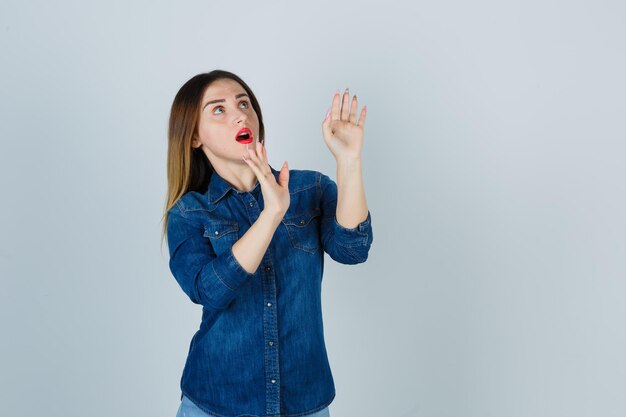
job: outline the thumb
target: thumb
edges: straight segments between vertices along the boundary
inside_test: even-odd
[[[283,187],[288,188],[289,178],[289,169],[287,161],[285,161],[279,173],[278,181],[279,185]]]
[[[323,134],[326,137],[330,137],[332,136],[331,123],[330,109],[329,109],[321,125]]]

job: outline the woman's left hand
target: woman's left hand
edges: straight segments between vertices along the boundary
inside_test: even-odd
[[[350,104],[350,96],[347,88],[343,95],[343,99],[340,106],[340,95],[338,91],[334,95],[331,107],[322,124],[322,130],[326,144],[337,161],[342,160],[352,160],[361,158],[361,154],[364,136],[364,125],[366,117],[366,105],[362,108],[358,122],[356,120],[358,104],[356,95],[354,95]]]

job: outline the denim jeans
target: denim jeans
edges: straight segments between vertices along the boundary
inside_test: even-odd
[[[197,407],[187,396],[183,396],[180,406],[177,412],[176,417],[209,417],[210,415],[206,413]],[[327,407],[314,413],[302,417],[329,417],[329,407]]]

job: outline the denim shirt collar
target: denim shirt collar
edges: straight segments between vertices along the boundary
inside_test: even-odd
[[[231,190],[235,193],[245,193],[238,190],[221,176],[214,170],[211,175],[207,196],[209,204],[216,204]],[[260,190],[260,184],[258,178],[253,189],[248,191],[256,196]],[[270,164],[270,168],[277,182],[278,180],[279,171],[275,170]]]

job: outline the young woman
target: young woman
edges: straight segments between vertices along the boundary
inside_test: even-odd
[[[322,125],[323,138],[337,162],[337,184],[328,176],[313,170],[289,170],[286,160],[279,172],[269,165],[261,109],[253,92],[242,79],[229,71],[216,70],[193,77],[181,87],[173,102],[169,121],[167,170],[168,190],[163,232],[167,239],[170,256],[169,267],[179,285],[192,302],[203,306],[201,324],[191,341],[181,381],[181,403],[177,416],[286,416],[329,416],[328,407],[336,395],[324,341],[321,302],[321,288],[324,254],[343,264],[365,263],[373,239],[371,216],[366,203],[362,175],[361,158],[366,110],[364,106],[357,122],[357,99],[346,90],[342,97],[336,92]]]

